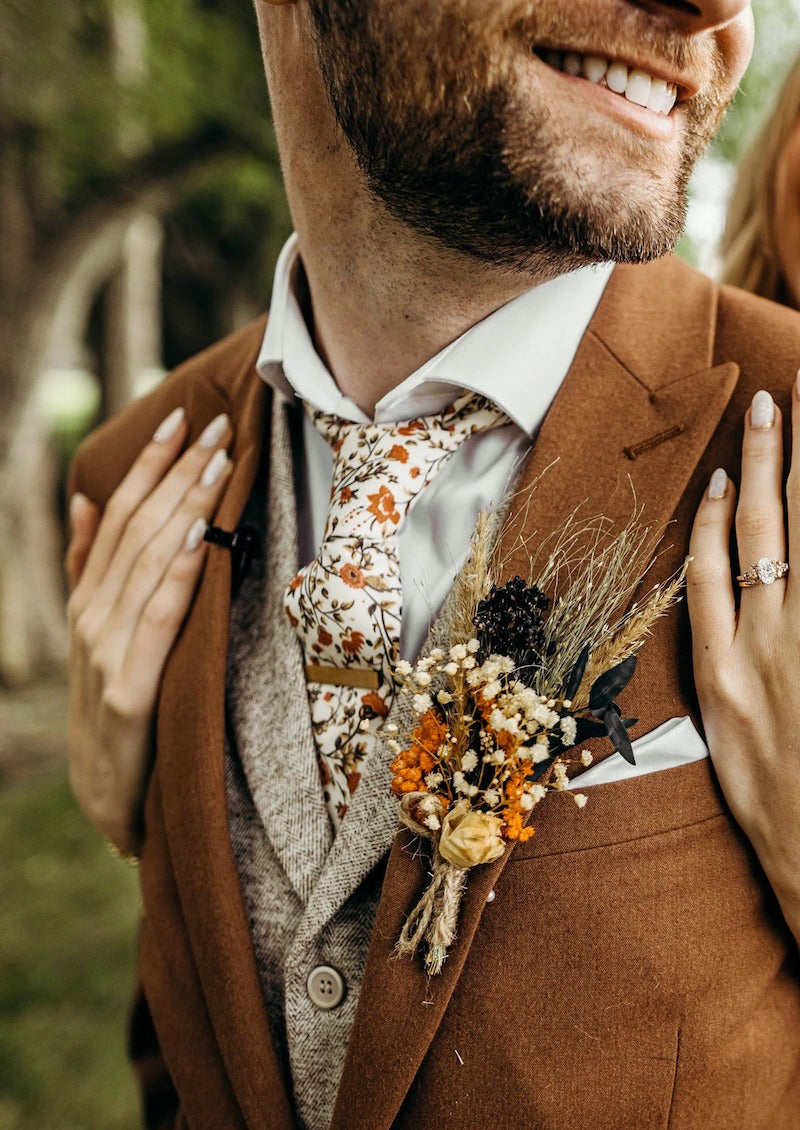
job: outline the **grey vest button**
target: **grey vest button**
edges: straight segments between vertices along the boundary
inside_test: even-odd
[[[316,1007],[322,1010],[329,1010],[338,1006],[344,998],[346,991],[346,986],[342,975],[333,967],[322,965],[313,969],[307,980],[307,990],[309,998]]]

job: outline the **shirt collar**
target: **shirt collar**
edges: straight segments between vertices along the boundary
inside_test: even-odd
[[[453,400],[453,387],[472,390],[493,400],[524,432],[534,436],[568,370],[609,279],[613,263],[582,268],[530,289],[486,317],[426,362],[376,404],[375,421],[390,422],[441,411]],[[367,423],[369,419],[351,399],[343,395],[315,349],[298,299],[299,257],[297,236],[293,234],[284,246],[276,266],[269,319],[256,367],[261,376],[287,397],[293,394],[322,410],[349,420]]]

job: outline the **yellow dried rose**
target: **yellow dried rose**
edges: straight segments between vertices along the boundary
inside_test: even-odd
[[[449,811],[442,822],[439,850],[443,858],[458,868],[467,869],[479,864],[491,862],[503,854],[506,846],[500,834],[502,821],[493,814],[472,810],[462,802]]]

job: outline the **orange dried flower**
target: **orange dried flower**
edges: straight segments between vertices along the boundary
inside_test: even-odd
[[[413,733],[410,747],[397,754],[390,766],[393,775],[392,790],[398,797],[413,791],[430,792],[423,778],[437,766],[436,754],[445,740],[446,726],[435,710],[428,710],[421,718]]]

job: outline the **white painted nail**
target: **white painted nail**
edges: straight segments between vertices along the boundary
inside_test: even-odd
[[[187,533],[184,544],[184,551],[188,553],[194,552],[199,546],[203,540],[207,527],[206,519],[198,518],[192,524]]]
[[[727,492],[728,478],[724,469],[718,468],[713,473],[710,480],[708,490],[708,498],[711,500],[719,500],[724,498]]]
[[[171,412],[162,422],[156,430],[153,436],[154,441],[160,443],[165,443],[174,437],[185,417],[185,412],[182,407],[178,407]]]
[[[751,425],[753,429],[761,430],[771,428],[774,418],[774,402],[769,392],[762,390],[755,394],[751,406]]]
[[[205,488],[209,488],[215,485],[219,480],[228,464],[228,457],[224,449],[216,451],[207,465],[204,470],[200,480],[200,485]]]
[[[227,414],[221,414],[216,417],[206,426],[199,439],[198,444],[201,449],[210,449],[216,446],[229,426],[229,422]]]
[[[84,494],[76,491],[70,498],[69,507],[70,517],[74,518],[80,509],[88,500]]]

